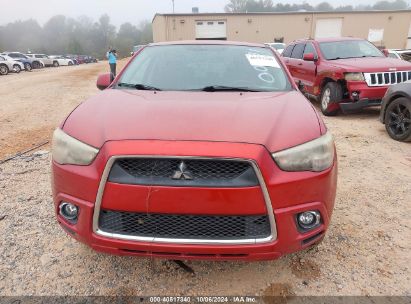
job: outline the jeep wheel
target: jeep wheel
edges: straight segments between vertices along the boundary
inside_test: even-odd
[[[398,98],[391,103],[388,107],[386,111],[385,118],[384,122],[385,122],[386,129],[390,137],[395,140],[400,141],[407,142],[411,141],[411,100],[404,98]]]
[[[16,65],[18,64],[14,65],[13,64],[13,69],[15,73],[20,73],[21,72],[21,68],[20,65]]]
[[[7,75],[9,72],[9,68],[5,65],[0,65],[0,75]]]
[[[328,82],[324,87],[321,94],[320,101],[320,107],[323,114],[327,116],[333,116],[337,115],[339,109],[339,105],[338,104],[342,99],[343,95],[341,86],[337,83],[333,82]]]
[[[30,63],[25,63],[24,66],[26,71],[32,71],[32,65],[31,67]]]
[[[56,61],[54,61],[53,64],[54,67],[59,67],[59,63]]]

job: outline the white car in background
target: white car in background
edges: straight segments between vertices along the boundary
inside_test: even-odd
[[[388,52],[387,57],[399,59],[411,62],[411,50],[399,49],[388,49],[387,52]]]
[[[59,62],[55,59],[51,58],[47,55],[45,54],[26,54],[26,56],[30,57],[30,58],[39,60],[43,62],[46,67],[53,66],[53,67],[57,67],[59,66]]]
[[[70,66],[74,65],[74,64],[73,60],[66,58],[60,55],[51,55],[48,57],[54,60],[57,60],[60,66]]]
[[[12,58],[6,55],[0,55],[0,75],[6,75],[10,72],[20,73],[22,69],[23,71],[24,69],[24,64],[18,61],[16,61]]]
[[[286,46],[286,44],[282,43],[266,43],[264,44],[276,50],[280,54],[282,54]]]

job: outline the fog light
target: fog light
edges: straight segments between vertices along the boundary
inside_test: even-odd
[[[298,224],[303,230],[310,230],[320,225],[321,219],[320,213],[317,211],[309,211],[298,214],[297,218]]]
[[[358,101],[359,99],[359,92],[352,92],[352,97],[354,101]]]
[[[59,207],[60,211],[59,214],[67,220],[72,221],[72,222],[77,220],[78,216],[78,211],[79,211],[78,207],[70,203],[64,202],[62,202]]]

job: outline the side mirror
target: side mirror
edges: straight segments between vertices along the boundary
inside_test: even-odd
[[[103,90],[110,86],[111,82],[111,75],[110,73],[106,73],[98,76],[97,82],[96,84],[98,89]]]
[[[314,62],[318,60],[316,56],[315,57],[314,53],[306,53],[308,54],[304,54],[303,59],[305,61],[310,61]]]
[[[383,49],[382,52],[386,57],[389,57],[389,50],[387,49]]]

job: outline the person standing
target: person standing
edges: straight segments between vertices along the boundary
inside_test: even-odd
[[[117,56],[116,50],[110,49],[108,53],[107,52],[107,57],[109,62],[110,70],[111,81],[113,81],[114,80],[116,76],[116,72]]]

